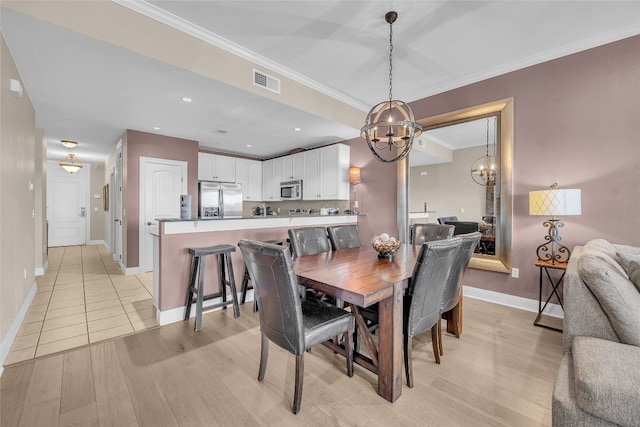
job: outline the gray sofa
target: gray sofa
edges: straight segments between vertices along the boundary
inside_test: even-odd
[[[566,271],[563,288],[564,296],[564,354],[559,368],[553,393],[552,420],[554,426],[640,426],[640,248],[610,243],[606,240],[596,239],[574,249]]]

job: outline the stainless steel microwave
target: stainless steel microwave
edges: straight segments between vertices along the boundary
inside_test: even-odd
[[[280,182],[280,196],[281,200],[300,200],[302,197],[302,180],[296,180],[292,181]]]

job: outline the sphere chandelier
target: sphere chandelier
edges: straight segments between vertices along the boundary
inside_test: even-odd
[[[393,99],[392,92],[392,73],[393,69],[392,62],[393,56],[392,25],[396,21],[398,14],[391,10],[385,16],[385,20],[390,26],[389,47],[389,99],[374,106],[369,112],[366,118],[365,124],[361,129],[361,137],[367,141],[368,146],[376,159],[385,163],[397,162],[405,158],[411,150],[414,138],[422,134],[422,128],[420,124],[416,123],[413,112],[407,103]]]

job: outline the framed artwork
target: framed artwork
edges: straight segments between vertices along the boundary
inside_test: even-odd
[[[103,190],[103,207],[104,211],[108,211],[109,209],[109,185],[108,183],[104,185]]]

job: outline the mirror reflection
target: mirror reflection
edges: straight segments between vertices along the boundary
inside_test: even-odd
[[[511,101],[502,102],[451,113],[421,121],[425,131],[414,143],[409,159],[409,223],[448,223],[456,225],[456,235],[477,230],[482,232],[483,237],[470,266],[489,270],[505,272],[510,271],[511,264],[510,231],[511,225],[510,190],[511,168],[510,163]],[[507,144],[500,140],[507,134]],[[506,189],[508,194],[502,194],[501,189]]]

